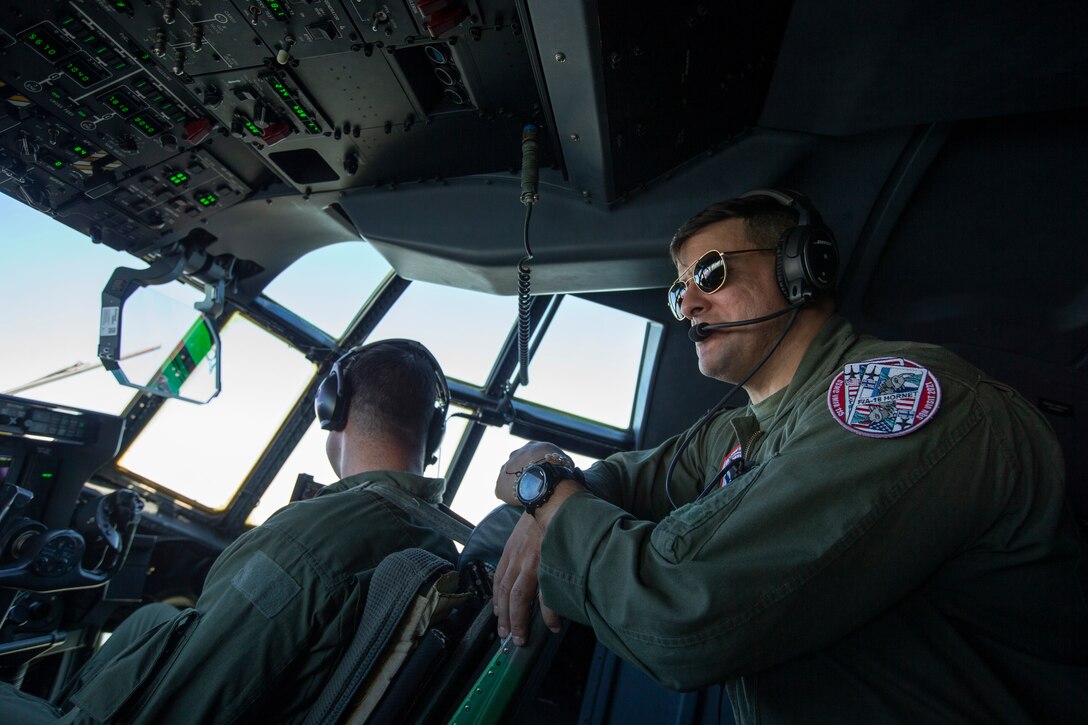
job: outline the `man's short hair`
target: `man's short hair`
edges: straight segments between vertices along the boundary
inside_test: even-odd
[[[348,414],[362,429],[396,437],[406,444],[423,446],[435,411],[436,391],[434,366],[424,354],[406,345],[376,344],[349,358],[344,372],[352,390]]]
[[[734,198],[713,203],[686,221],[675,233],[670,244],[670,256],[674,264],[680,263],[679,253],[684,243],[690,238],[710,225],[730,219],[743,219],[749,238],[756,248],[775,248],[782,233],[797,224],[799,217],[796,211],[769,197],[754,196],[745,198]]]

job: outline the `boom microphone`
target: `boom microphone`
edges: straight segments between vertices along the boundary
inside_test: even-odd
[[[759,317],[734,322],[716,323],[698,323],[692,326],[688,333],[689,339],[694,342],[700,342],[710,337],[712,330],[732,328],[758,324],[779,317],[799,308],[807,300],[803,299],[797,302],[772,313]]]

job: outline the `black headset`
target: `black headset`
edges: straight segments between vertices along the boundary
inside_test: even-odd
[[[426,460],[431,461],[440,444],[445,431],[447,415],[450,403],[450,395],[446,378],[439,364],[430,351],[417,341],[404,339],[389,339],[354,347],[343,354],[334,362],[328,374],[318,387],[315,397],[315,413],[322,429],[332,431],[343,430],[346,424],[352,392],[349,380],[345,373],[346,361],[364,351],[385,345],[400,347],[429,361],[433,373],[435,392],[435,404],[426,439]]]
[[[776,246],[776,274],[779,288],[791,305],[810,299],[817,294],[834,288],[837,276],[838,258],[837,244],[834,236],[808,198],[798,192],[785,189],[757,189],[744,194],[738,198],[767,197],[798,213],[798,221],[796,225],[783,231]]]

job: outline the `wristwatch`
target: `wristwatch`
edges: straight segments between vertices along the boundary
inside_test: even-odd
[[[557,485],[563,480],[572,479],[584,486],[584,477],[578,468],[557,465],[546,461],[542,461],[527,466],[522,472],[515,485],[515,493],[518,500],[525,508],[528,513],[532,514],[551,497]]]

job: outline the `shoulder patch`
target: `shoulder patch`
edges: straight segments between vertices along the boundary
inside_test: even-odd
[[[907,435],[925,424],[939,409],[941,393],[937,379],[925,368],[912,361],[901,358],[880,358],[848,365],[833,379],[828,391],[827,402],[831,414],[840,425],[858,435],[877,438],[889,438]]]

